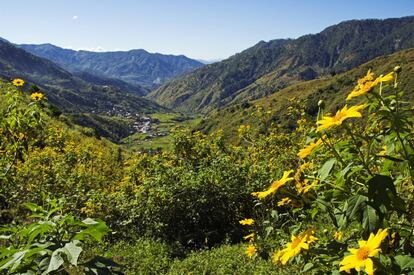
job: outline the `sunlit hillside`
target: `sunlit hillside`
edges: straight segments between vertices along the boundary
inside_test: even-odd
[[[204,274],[303,274],[320,275],[369,274],[414,274],[414,15],[414,4],[408,1],[296,1],[143,1],[33,1],[15,0],[1,3],[0,37],[0,274]]]

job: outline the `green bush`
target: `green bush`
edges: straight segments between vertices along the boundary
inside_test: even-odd
[[[265,260],[260,258],[250,259],[244,255],[245,245],[223,245],[217,248],[192,253],[183,260],[176,260],[172,263],[168,274],[247,274],[292,274],[293,269],[281,268],[272,264],[270,260]]]
[[[109,198],[115,202],[106,205],[119,205],[107,209],[110,217],[105,219],[112,222],[115,230],[126,235],[147,235],[162,239],[171,244],[176,244],[191,249],[213,246],[225,240],[236,242],[240,240],[244,233],[238,221],[252,214],[253,203],[250,193],[257,187],[268,183],[268,174],[277,169],[276,165],[271,167],[266,159],[258,160],[247,152],[238,147],[223,145],[221,136],[207,138],[199,133],[183,133],[176,136],[174,152],[152,155],[144,155],[131,161],[127,176],[118,188],[116,193],[110,193]],[[259,165],[255,162],[264,163]],[[258,158],[262,157],[256,153]]]
[[[120,263],[123,267],[123,271],[127,274],[163,274],[167,272],[171,261],[169,248],[165,244],[148,239],[139,239],[132,243],[127,243],[122,241],[109,248],[106,253],[106,257],[111,257],[115,262]]]

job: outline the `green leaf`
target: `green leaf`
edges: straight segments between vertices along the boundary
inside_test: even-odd
[[[99,242],[101,242],[103,237],[107,234],[110,230],[107,225],[103,221],[99,220],[96,221],[92,219],[89,218],[81,222],[87,225],[87,228],[77,233],[74,238],[76,240],[84,240],[85,236],[88,235],[90,236]]]
[[[395,257],[396,262],[400,267],[402,272],[403,271],[409,271],[406,269],[414,269],[414,258],[410,256],[406,255],[399,255]]]
[[[85,219],[81,222],[87,225],[95,225],[100,223],[90,218],[86,218],[88,219]]]
[[[48,269],[42,274],[47,274],[60,268],[60,267],[64,262],[64,260],[60,254],[62,251],[62,249],[56,249],[52,254],[49,264]]]
[[[368,205],[365,206],[363,213],[363,217],[362,224],[364,229],[368,232],[372,232],[376,230],[379,224],[379,218],[377,214],[377,212],[372,206]]]
[[[266,236],[269,236],[270,234],[274,229],[272,226],[268,226],[268,228],[267,226],[265,230],[266,232]]]
[[[44,209],[40,206],[36,204],[32,203],[24,203],[26,204],[22,204],[31,211],[34,212],[36,212],[40,210],[42,210]]]
[[[318,176],[321,182],[325,180],[329,175],[333,167],[336,162],[336,159],[334,158],[332,158],[325,162],[325,163],[319,171],[318,174]]]
[[[318,213],[318,207],[317,209],[316,207],[312,209],[311,212],[311,218],[314,219],[314,218]]]
[[[82,248],[77,245],[80,243],[78,240],[75,240],[71,242],[66,244],[64,247],[62,251],[67,255],[68,260],[71,264],[76,266],[77,264],[78,259],[82,251]]]
[[[346,216],[351,218],[355,217],[358,212],[360,211],[367,201],[368,199],[366,196],[358,195],[351,197],[347,202]]]
[[[372,201],[378,208],[382,205],[384,205],[389,209],[393,200],[393,198],[397,195],[395,187],[391,178],[387,176],[380,175],[376,175],[368,181],[368,196],[371,202]]]
[[[304,273],[308,272],[310,270],[314,267],[314,264],[312,263],[306,263],[301,272]]]
[[[22,250],[24,251],[19,251],[13,254],[13,256],[0,263],[1,264],[0,269],[1,270],[8,269],[11,265],[11,268],[9,269],[10,273],[17,269],[24,257],[28,250]]]

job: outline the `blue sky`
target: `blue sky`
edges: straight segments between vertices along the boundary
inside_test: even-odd
[[[261,40],[269,40],[279,38],[293,38],[310,33],[316,33],[331,25],[350,19],[400,17],[414,14],[414,0],[284,0],[203,0],[31,0],[0,0],[0,36],[14,43],[50,43],[63,47],[94,50],[126,50],[136,48],[142,48],[152,52],[158,52],[168,54],[184,54],[190,57],[207,60],[224,58],[246,49]]]

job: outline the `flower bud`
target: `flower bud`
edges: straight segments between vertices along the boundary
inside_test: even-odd
[[[319,100],[318,103],[318,107],[322,109],[325,107],[325,103],[324,100]]]
[[[398,74],[398,72],[399,74],[402,70],[401,66],[395,66],[394,68],[394,72]]]

